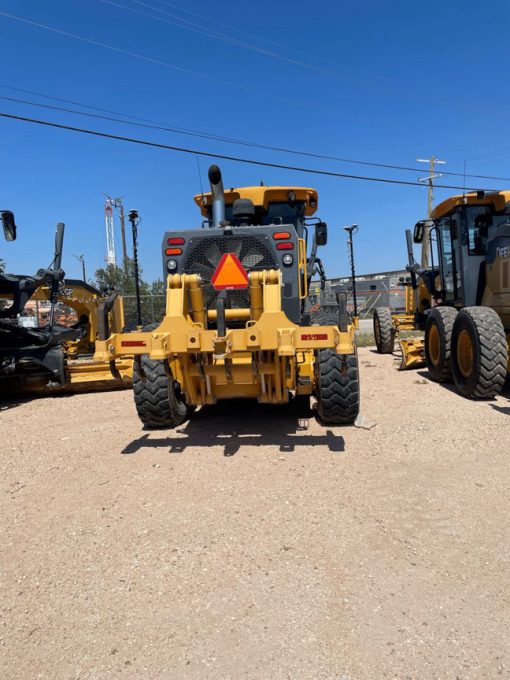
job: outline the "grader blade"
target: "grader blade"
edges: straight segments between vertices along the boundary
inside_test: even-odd
[[[416,369],[425,366],[424,346],[424,342],[423,338],[410,338],[406,339],[400,339],[399,342],[401,350],[401,363],[398,370]]]

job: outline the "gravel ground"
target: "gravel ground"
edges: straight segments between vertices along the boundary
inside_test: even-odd
[[[392,358],[361,349],[362,413],[378,423],[372,430],[322,427],[313,419],[300,423],[290,410],[240,402],[200,410],[191,422],[173,432],[143,432],[135,414],[130,391],[55,397],[3,404],[1,413],[2,519],[0,595],[0,678],[5,679],[61,679],[361,680],[393,678],[404,680],[510,678],[510,536],[509,393],[491,402],[470,402],[427,380],[425,371],[398,373]]]

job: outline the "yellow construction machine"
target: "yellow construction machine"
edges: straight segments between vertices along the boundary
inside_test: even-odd
[[[96,360],[115,363],[122,354],[134,355],[133,385],[136,408],[142,423],[148,428],[173,428],[189,418],[196,407],[230,398],[255,398],[264,403],[282,404],[292,400],[309,402],[311,394],[316,396],[318,414],[324,423],[352,424],[359,412],[359,378],[353,323],[346,313],[346,304],[341,304],[336,323],[322,326],[310,325],[305,310],[305,301],[312,274],[323,272],[316,249],[327,242],[327,225],[311,215],[317,211],[318,193],[310,188],[260,186],[224,190],[219,168],[213,165],[209,170],[211,192],[194,196],[203,218],[202,229],[166,232],[162,247],[164,275],[167,281],[166,314],[161,324],[129,333],[113,334],[96,343]]]
[[[510,368],[509,357],[510,335],[510,191],[478,191],[448,198],[434,209],[429,220],[422,220],[415,225],[414,234],[406,230],[409,280],[404,282],[408,290],[408,308],[403,327],[424,331],[424,339],[401,340],[404,368],[426,363],[431,379],[438,382],[454,382],[458,391],[467,398],[492,398],[501,391]],[[388,309],[380,309],[374,316],[374,329],[378,351],[382,353],[392,353],[395,337],[402,328],[396,316],[392,316]],[[421,265],[414,260],[413,242],[422,248]]]
[[[57,226],[54,261],[49,269],[41,269],[33,276],[14,274],[0,274],[0,396],[8,396],[15,392],[52,391],[76,391],[86,389],[116,388],[131,383],[132,358],[121,358],[116,365],[116,381],[112,375],[110,364],[94,360],[95,340],[99,334],[106,335],[113,331],[120,331],[124,325],[122,300],[114,293],[104,294],[85,282],[66,279],[61,265],[64,225],[60,222]],[[16,233],[3,224],[7,240],[14,240]]]

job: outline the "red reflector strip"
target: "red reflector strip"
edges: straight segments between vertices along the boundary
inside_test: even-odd
[[[291,237],[289,232],[276,232],[272,235],[275,240],[288,239]]]
[[[131,340],[127,341],[121,341],[121,346],[124,347],[144,347],[146,346],[146,342],[144,341]]]
[[[290,242],[286,242],[282,243],[277,243],[276,248],[279,250],[293,250],[294,248],[294,244]]]
[[[178,255],[182,254],[182,249],[178,248],[168,248],[164,251],[167,256],[174,255]]]
[[[328,339],[328,334],[320,333],[316,333],[314,334],[303,334],[300,336],[302,341],[326,340]]]
[[[173,238],[169,238],[167,241],[168,245],[173,246],[179,245],[183,245],[185,243],[185,239],[181,237],[177,237]]]

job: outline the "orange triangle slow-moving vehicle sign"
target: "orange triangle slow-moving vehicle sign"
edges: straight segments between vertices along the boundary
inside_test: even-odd
[[[248,275],[237,256],[233,253],[225,253],[221,258],[215,271],[211,279],[211,283],[216,290],[224,290],[243,289],[248,287]]]

